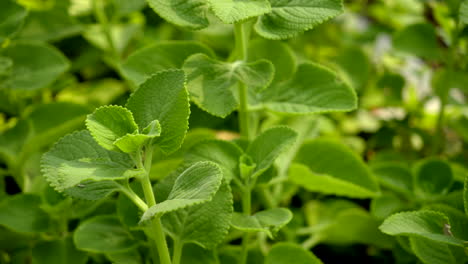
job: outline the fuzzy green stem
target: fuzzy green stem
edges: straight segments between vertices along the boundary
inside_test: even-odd
[[[251,188],[247,187],[242,197],[242,203],[243,213],[247,215],[251,215]],[[248,246],[250,235],[250,234],[246,232],[243,236],[242,241],[242,249],[241,253],[240,264],[245,264],[247,263],[248,255]]]
[[[251,135],[250,136],[248,105],[248,98],[247,87],[244,83],[240,82],[238,86],[239,104],[238,115],[238,119],[241,136],[244,139],[249,140]],[[248,39],[249,37],[245,29],[245,24],[241,23],[237,23],[235,26],[235,30],[236,54],[239,60],[247,61],[247,57]]]
[[[148,210],[148,206],[131,188],[126,186],[122,186],[121,190],[123,194],[125,194],[138,208],[144,212],[144,211]]]
[[[183,242],[182,244],[180,240],[174,240],[173,253],[172,263],[175,264],[180,264],[182,254],[183,246]]]
[[[161,264],[171,264],[171,261],[166,239],[164,232],[162,228],[161,222],[159,217],[156,217],[151,220],[150,227],[150,231],[151,233],[150,238],[154,239],[154,243],[155,243],[158,251]],[[151,144],[147,144],[149,145],[145,149],[145,156],[144,165],[146,172],[146,174],[144,178],[140,180],[143,190],[146,201],[149,207],[156,205],[156,202],[149,176],[150,171],[151,167],[152,157],[152,151]],[[153,262],[157,263],[156,258]]]

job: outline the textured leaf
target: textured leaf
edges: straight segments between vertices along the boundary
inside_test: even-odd
[[[213,11],[218,18],[225,23],[229,24],[248,19],[249,18],[259,16],[263,14],[271,12],[271,7],[268,0],[209,0]]]
[[[14,231],[24,233],[31,233],[47,231],[50,222],[48,215],[40,208],[41,200],[39,196],[28,194],[18,194],[7,198],[3,198],[0,204],[0,224]]]
[[[231,63],[222,62],[211,58],[203,54],[196,54],[189,57],[184,63],[183,68],[187,75],[187,85],[190,92],[191,98],[199,107],[211,114],[216,116],[225,117],[237,108],[238,104],[237,99],[238,89],[238,83],[242,82],[251,88],[258,89],[262,89],[268,86],[274,77],[274,67],[270,61],[262,60],[247,63],[238,61]]]
[[[438,159],[432,158],[421,161],[416,165],[415,172],[415,193],[427,199],[431,199],[436,196],[446,194],[452,184],[453,180],[453,174],[450,165],[444,161]]]
[[[122,71],[126,78],[138,85],[144,82],[148,78],[156,72],[173,68],[181,68],[186,58],[193,54],[200,53],[206,54],[207,56],[214,57],[214,53],[206,46],[198,42],[190,41],[167,41],[145,47],[131,54],[123,64],[121,67]]]
[[[393,42],[395,48],[404,52],[409,53],[415,56],[421,57],[425,59],[429,59],[434,60],[441,59],[442,55],[441,47],[439,47],[437,38],[436,31],[433,25],[429,24],[414,24],[406,27],[396,33],[394,37]]]
[[[149,208],[143,215],[140,222],[146,221],[154,217],[159,217],[166,213],[172,212],[177,210],[211,201],[219,188],[223,177],[221,169],[214,163],[210,162],[198,162],[187,169],[176,179],[171,191],[168,196],[167,200],[159,203]]]
[[[258,212],[251,216],[239,213],[234,213],[231,221],[231,225],[235,228],[242,231],[247,232],[265,232],[268,236],[272,237],[277,232],[284,226],[291,221],[293,216],[290,210],[283,208],[274,208]]]
[[[140,32],[142,25],[138,24],[127,23],[125,24],[113,24],[109,25],[109,30],[111,39],[117,53],[121,54],[125,51],[129,44],[136,35]],[[82,35],[86,39],[92,44],[98,48],[105,51],[112,52],[112,49],[106,36],[105,30],[102,25],[99,24],[95,25],[88,25]]]
[[[216,194],[211,201],[198,205],[193,206],[166,214],[161,218],[164,228],[173,239],[186,243],[195,243],[205,248],[213,248],[223,241],[229,230],[233,209],[233,204],[231,190],[228,184],[222,184]]]
[[[455,264],[457,263],[455,258],[450,250],[448,245],[443,243],[433,241],[425,238],[419,237],[410,237],[411,248],[414,253],[423,263],[428,264]]]
[[[444,214],[433,211],[426,210],[424,211],[420,211],[404,212],[395,214],[386,219],[379,228],[383,232],[390,235],[404,235],[412,237],[421,237],[435,241],[457,246],[463,247],[463,240],[456,238],[444,233],[444,231],[450,223],[448,218]]]
[[[272,10],[271,12],[260,17],[255,26],[257,33],[263,37],[271,39],[283,39],[290,38],[298,34],[311,29],[320,24],[337,16],[343,12],[343,5],[341,0],[270,0]]]
[[[142,173],[140,170],[134,169],[134,164],[130,157],[126,154],[108,151],[97,144],[92,137],[87,131],[80,131],[68,135],[61,139],[52,147],[50,151],[43,155],[41,163],[42,173],[47,180],[56,190],[61,191],[73,187],[86,180],[100,181],[126,179],[136,176]]]
[[[87,220],[81,223],[75,231],[73,239],[77,248],[81,250],[96,253],[116,253],[130,250],[138,246],[138,243],[132,236],[120,223],[117,217],[102,215]]]
[[[13,60],[13,64],[11,70],[11,75],[4,81],[0,84],[0,88],[3,87],[20,90],[26,90],[31,91],[43,88],[51,84],[62,74],[69,68],[69,61],[55,48],[45,44],[36,44],[18,43],[10,46],[3,50],[3,56],[7,57]]]
[[[180,148],[188,128],[189,106],[187,90],[185,88],[185,81],[184,72],[180,70],[170,70],[159,72],[148,79],[129,97],[127,104],[127,108],[131,110],[140,129],[142,130],[155,120],[159,120],[161,127],[161,136],[153,143],[157,143],[165,154],[169,154]]]
[[[265,264],[292,264],[290,263],[299,264],[323,264],[311,251],[306,250],[298,245],[293,243],[283,242],[281,243],[276,243],[271,249],[266,257]]]
[[[94,110],[96,111],[87,117],[86,124],[87,127],[93,137],[99,145],[108,150],[115,151],[119,151],[118,147],[114,145],[116,140],[128,134],[134,133],[138,131],[138,127],[134,120],[131,112],[126,108],[119,106],[104,106]]]
[[[208,26],[209,22],[207,18],[207,11],[209,7],[207,1],[203,0],[147,0],[149,5],[156,13],[169,22],[179,26],[194,30],[204,28]]]
[[[364,162],[358,156],[345,146],[332,140],[318,139],[306,143],[301,147],[296,157],[296,161],[303,164],[293,164],[290,170],[289,177],[291,181],[309,190],[329,194],[341,195],[350,197],[361,198],[374,197],[380,192],[379,187],[376,180]]]
[[[265,90],[260,94],[259,103],[268,109],[275,112],[295,114],[307,114],[331,112],[351,111],[357,107],[357,98],[354,90],[350,87],[333,72],[319,65],[310,63],[300,65],[296,73],[292,79],[287,81],[275,84]]]
[[[65,194],[74,198],[93,201],[101,199],[106,197],[120,190],[121,187],[116,182],[112,181],[100,181],[96,182],[92,181],[82,181],[79,185],[64,190]]]
[[[117,139],[114,143],[114,145],[124,152],[127,153],[132,153],[136,152],[150,140],[160,136],[161,132],[161,127],[159,121],[154,120],[143,130],[143,134],[127,134]]]
[[[253,142],[248,146],[246,153],[252,158],[252,162],[256,165],[251,177],[257,177],[264,172],[271,166],[278,156],[292,146],[297,138],[297,133],[293,130],[287,127],[275,127],[265,131],[255,138]]]
[[[464,1],[460,4],[459,15],[459,20],[461,23],[468,24],[468,1],[466,0],[462,0]]]
[[[372,166],[372,171],[379,181],[383,186],[399,193],[406,194],[404,195],[412,196],[413,188],[413,178],[411,172],[407,167],[395,162],[384,162]]]
[[[37,264],[54,264],[58,263],[77,264],[83,264],[87,263],[88,257],[85,253],[76,249],[74,244],[70,237],[64,239],[58,240],[46,241],[42,241],[35,245],[32,251],[32,263]]]
[[[224,177],[228,182],[238,175],[239,158],[242,154],[242,150],[235,144],[227,141],[215,140],[208,140],[199,143],[194,146],[188,150],[185,156],[185,162],[189,164],[201,161],[210,161],[216,163],[222,170]]]
[[[24,22],[24,20],[27,15],[27,10],[23,7],[12,0],[3,0],[0,6],[0,44],[6,39],[10,37],[20,29]]]

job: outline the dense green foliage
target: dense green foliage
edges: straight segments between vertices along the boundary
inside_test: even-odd
[[[396,263],[453,264],[468,263],[468,0],[131,0],[0,0],[0,263],[25,264],[106,264],[243,264]]]

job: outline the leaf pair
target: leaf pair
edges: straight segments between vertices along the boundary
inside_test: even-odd
[[[311,29],[315,26],[335,17],[343,12],[342,0],[330,0],[326,1],[320,0],[243,0],[239,1],[229,0],[211,0],[207,1],[197,0],[190,0],[186,1],[178,0],[149,0],[148,3],[159,15],[173,24],[191,29],[201,29],[210,26],[209,16],[212,13],[224,23],[229,24],[241,22],[254,17],[258,17],[255,27],[256,32],[263,37],[271,39],[283,39],[290,38],[304,31]]]

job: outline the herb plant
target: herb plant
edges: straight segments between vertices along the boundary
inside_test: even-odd
[[[468,0],[434,1],[250,0],[66,0],[3,0],[0,4],[0,248],[0,263],[115,263],[206,264],[255,263],[278,264],[301,263],[465,263],[468,219],[467,118],[465,97],[467,89],[466,57]]]

